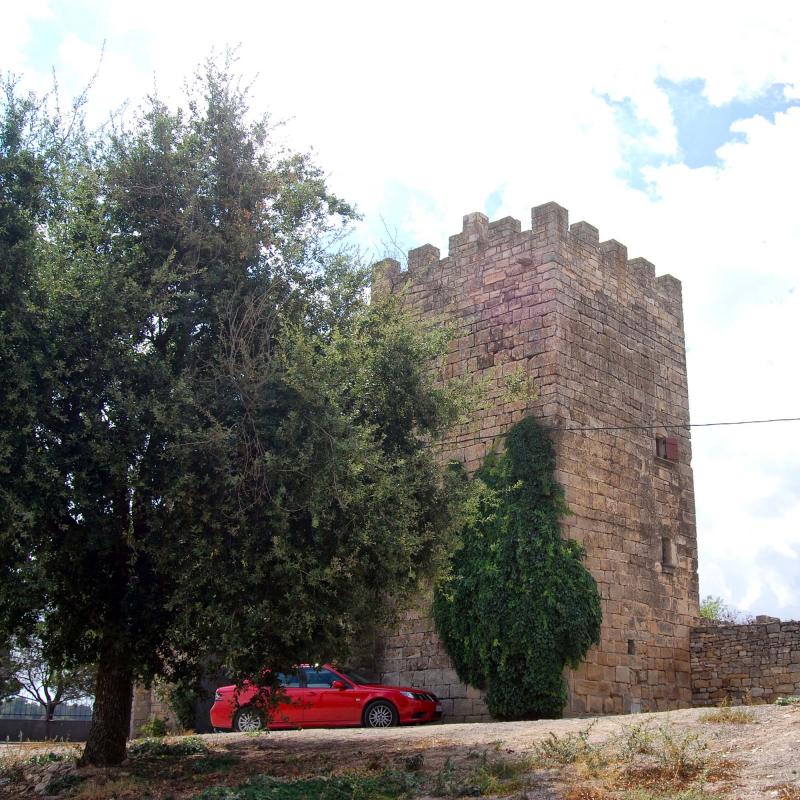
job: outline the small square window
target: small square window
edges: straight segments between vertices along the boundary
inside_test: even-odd
[[[634,639],[627,639],[627,651],[628,655],[635,655],[636,651],[636,644]]]
[[[670,437],[659,437],[655,439],[657,457],[670,461],[678,461],[679,456],[678,449],[678,443],[677,439]]]

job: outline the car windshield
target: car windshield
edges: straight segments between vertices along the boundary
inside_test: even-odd
[[[375,683],[377,681],[364,676],[349,668],[346,667],[336,670],[346,677],[350,679],[353,683],[362,685],[365,684]]]

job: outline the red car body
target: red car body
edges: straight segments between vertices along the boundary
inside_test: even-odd
[[[282,691],[277,707],[271,710],[268,724],[258,704],[258,689],[246,684],[240,688],[234,685],[218,687],[210,714],[212,726],[216,729],[246,731],[258,730],[265,727],[272,729],[324,727],[386,727],[397,724],[418,724],[442,719],[441,704],[436,696],[424,689],[383,685],[363,682],[359,676],[340,671],[328,664],[320,666],[301,665],[289,676],[279,675]]]

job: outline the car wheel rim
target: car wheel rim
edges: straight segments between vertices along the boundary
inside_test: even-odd
[[[238,730],[241,732],[251,732],[261,730],[262,726],[262,722],[260,716],[255,712],[247,711],[240,714],[238,721]]]
[[[378,705],[370,709],[368,713],[368,720],[371,727],[389,727],[392,722],[392,712],[386,705]]]

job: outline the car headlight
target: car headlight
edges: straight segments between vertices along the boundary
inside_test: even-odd
[[[401,691],[400,694],[410,699],[414,699],[414,695],[412,692],[406,691]]]
[[[220,692],[221,691],[215,691],[214,699],[216,703],[217,702],[222,700],[222,696]]]

